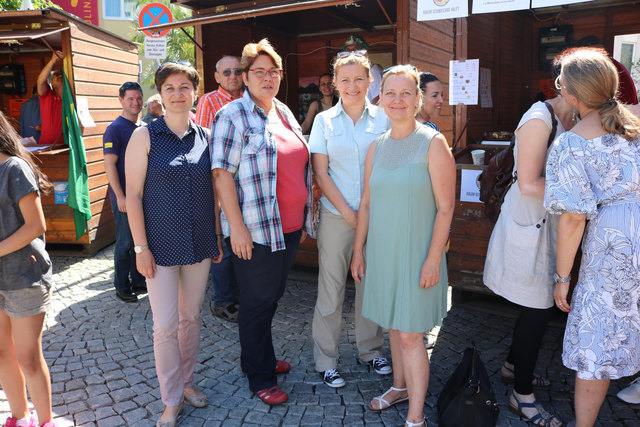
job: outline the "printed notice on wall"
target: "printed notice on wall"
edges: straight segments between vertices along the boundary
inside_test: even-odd
[[[473,0],[472,14],[475,14],[521,10],[529,8],[529,0]]]
[[[468,16],[468,0],[418,0],[417,7],[417,20],[422,21],[446,19],[459,18]]]
[[[68,196],[68,182],[53,182],[54,192],[54,196],[55,204],[67,204]]]
[[[548,7],[564,5],[569,4],[578,3],[588,1],[593,1],[591,0],[532,0],[531,4],[531,8],[535,8]]]
[[[479,71],[479,59],[470,59],[472,60],[450,61],[449,78],[449,105],[463,104],[468,105],[478,105]]]
[[[470,169],[462,169],[461,172],[460,200],[462,202],[474,202],[481,203],[480,198],[480,190],[477,181],[478,177],[482,170]]]
[[[480,67],[480,74],[479,78],[480,84],[480,102],[481,108],[492,108],[491,78],[491,70],[488,68]]]
[[[81,123],[83,127],[87,128],[96,126],[94,121],[90,113],[88,101],[88,98],[84,97],[77,97],[76,99],[77,109],[77,113]]]

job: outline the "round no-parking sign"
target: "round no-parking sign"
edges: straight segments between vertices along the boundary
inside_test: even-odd
[[[173,22],[172,21],[172,13],[166,5],[159,3],[151,3],[144,6],[140,12],[139,17],[139,27],[145,27],[154,26]],[[146,30],[142,30],[146,35],[152,37],[162,37],[169,33],[170,29],[163,29],[158,31]]]

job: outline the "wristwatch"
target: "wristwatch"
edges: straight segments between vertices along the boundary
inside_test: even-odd
[[[567,277],[561,277],[557,272],[555,273],[554,274],[554,279],[556,284],[565,283],[570,282],[571,278],[571,275],[565,276]]]
[[[148,246],[146,245],[136,245],[138,246],[134,246],[134,252],[137,254],[141,253],[146,249],[148,249]]]

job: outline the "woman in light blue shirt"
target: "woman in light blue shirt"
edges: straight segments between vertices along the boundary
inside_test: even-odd
[[[371,79],[370,64],[365,51],[339,52],[333,66],[334,84],[340,95],[338,104],[316,116],[309,141],[315,178],[322,192],[318,238],[319,267],[318,294],[312,327],[314,343],[315,369],[322,374],[325,385],[335,388],[345,386],[344,381],[337,370],[338,346],[342,323],[342,308],[345,290],[345,283],[353,251],[357,211],[362,193],[365,157],[370,144],[389,128],[389,121],[383,111],[368,101],[367,92]],[[383,337],[381,327],[361,315],[363,283],[356,284],[356,338],[360,362],[367,363],[378,373],[382,375],[391,373],[391,367],[382,354]]]

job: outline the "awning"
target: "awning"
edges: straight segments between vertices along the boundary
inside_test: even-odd
[[[4,31],[0,31],[0,43],[11,44],[21,43],[20,42],[33,40],[52,35],[56,34],[62,31],[68,30],[68,28],[64,27],[63,28],[47,29],[24,29]]]
[[[226,12],[216,13],[209,15],[200,17],[181,20],[159,25],[138,28],[138,31],[147,30],[158,31],[164,29],[169,29],[208,24],[250,18],[260,16],[291,12],[303,10],[356,3],[358,0],[304,0],[302,1],[291,0],[281,2],[276,5],[267,5],[255,7],[247,7]]]

